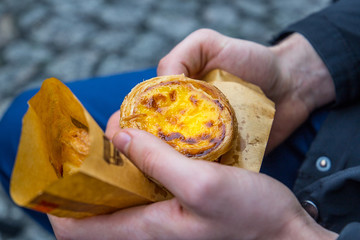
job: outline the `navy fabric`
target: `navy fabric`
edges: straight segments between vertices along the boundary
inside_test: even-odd
[[[357,239],[360,235],[360,223],[358,222],[353,222],[349,224],[341,231],[341,232],[337,240],[352,240]]]
[[[284,184],[290,189],[292,189],[298,174],[298,170],[300,167],[313,141],[323,122],[326,118],[328,114],[328,109],[323,109],[317,111],[313,113],[305,123],[301,126],[283,143],[278,147],[268,154],[264,159],[261,168],[260,172],[268,175],[278,180]]]

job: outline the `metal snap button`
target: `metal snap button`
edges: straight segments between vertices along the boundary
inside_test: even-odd
[[[309,200],[305,200],[301,202],[302,207],[303,207],[310,216],[316,221],[318,218],[318,209],[314,202],[313,202]]]
[[[328,171],[331,167],[331,162],[329,158],[325,156],[322,156],[318,158],[316,162],[316,166],[318,170],[323,172]]]

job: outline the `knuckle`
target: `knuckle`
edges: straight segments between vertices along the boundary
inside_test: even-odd
[[[166,68],[167,64],[167,58],[166,56],[162,58],[161,58],[158,64],[157,69],[158,73],[160,73]]]
[[[193,183],[188,189],[187,196],[186,196],[188,204],[192,207],[196,209],[201,209],[206,207],[206,202],[212,202],[208,199],[213,199],[219,191],[219,187],[221,187],[221,178],[216,170],[213,166],[209,167],[207,166],[202,168],[198,175],[194,176]]]
[[[217,32],[211,29],[206,28],[202,28],[197,30],[192,34],[196,35],[200,35],[199,36],[205,37],[206,40],[207,38],[207,37],[212,35],[217,34]]]
[[[144,157],[142,162],[141,163],[141,167],[140,167],[144,173],[150,176],[154,176],[155,175],[156,165],[157,161],[160,156],[160,154],[152,149],[144,149],[143,154]]]

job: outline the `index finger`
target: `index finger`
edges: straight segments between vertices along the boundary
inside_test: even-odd
[[[217,52],[211,42],[219,37],[219,34],[212,30],[208,29],[202,29],[194,32],[187,37],[181,42],[167,55],[162,59],[160,61],[157,69],[157,73],[159,76],[163,75],[184,74],[189,77],[193,78],[200,79],[210,70],[208,64],[215,53],[215,56]]]

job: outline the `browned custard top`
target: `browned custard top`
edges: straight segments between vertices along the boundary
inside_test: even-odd
[[[181,153],[189,157],[200,157],[207,154],[220,146],[229,130],[225,124],[233,125],[230,110],[218,89],[207,83],[196,80],[183,80],[179,79],[174,79],[166,81],[153,81],[149,80],[142,83],[144,87],[135,87],[125,100],[129,102],[122,106],[121,121],[121,126],[141,129],[149,132],[165,141]]]

